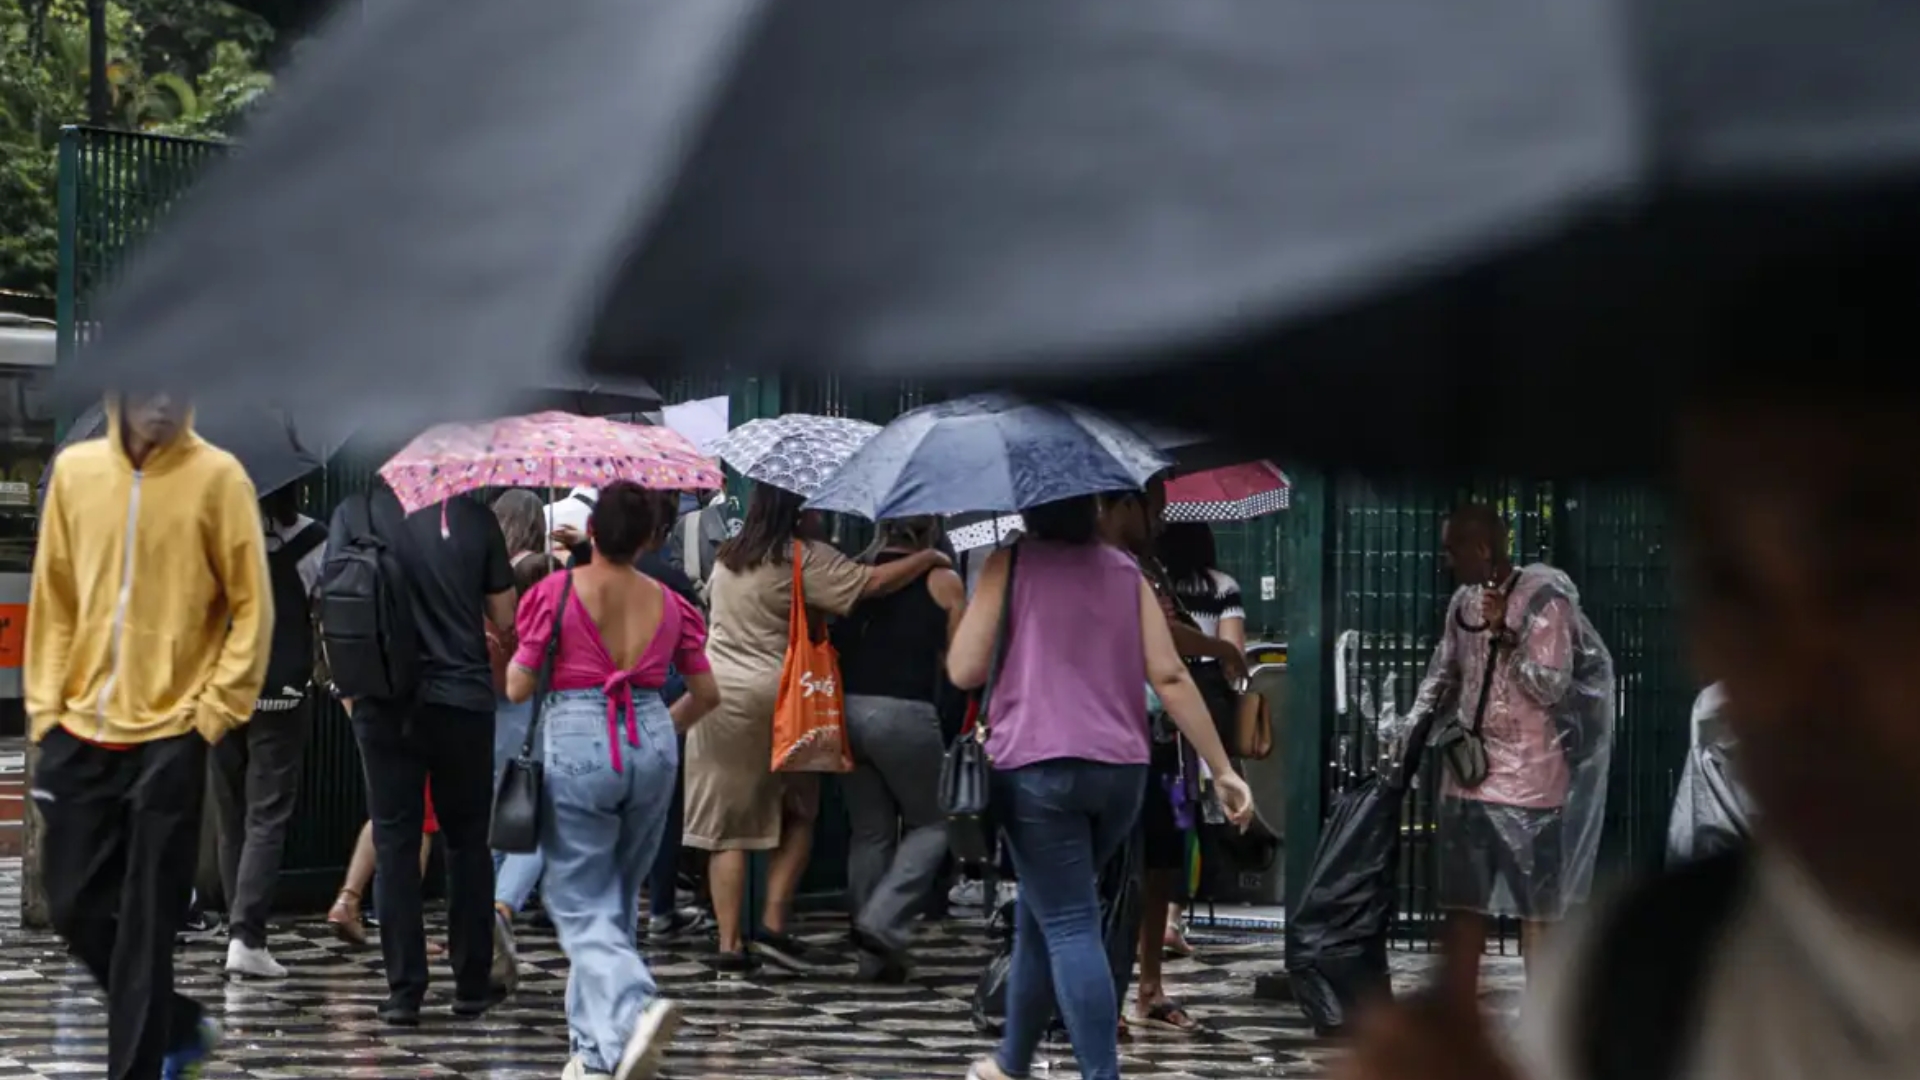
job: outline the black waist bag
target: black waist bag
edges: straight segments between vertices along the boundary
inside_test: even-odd
[[[973,863],[985,862],[993,858],[995,829],[991,820],[991,763],[985,748],[989,730],[988,705],[1008,647],[1018,553],[1017,545],[1010,553],[999,622],[987,679],[980,693],[975,726],[955,739],[943,759],[938,791],[939,805],[946,820],[950,850],[958,861]]]

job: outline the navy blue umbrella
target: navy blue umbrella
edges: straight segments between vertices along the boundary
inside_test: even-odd
[[[874,520],[969,511],[1011,512],[1076,496],[1139,488],[1173,461],[1146,437],[1104,415],[1077,407],[995,395],[980,395],[923,407],[903,415],[880,432],[822,484],[808,504],[809,508],[852,514]]]

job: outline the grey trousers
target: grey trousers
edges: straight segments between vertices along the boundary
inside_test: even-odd
[[[310,734],[313,710],[311,697],[290,710],[257,712],[247,725],[216,743],[210,756],[209,780],[218,825],[220,873],[232,937],[254,948],[265,946],[267,921],[283,855],[289,823],[295,807],[304,750]]]
[[[866,935],[894,950],[904,949],[910,942],[913,922],[942,868],[947,850],[946,826],[936,797],[944,747],[937,710],[929,703],[879,697],[848,696],[845,715],[856,769],[841,780],[851,824],[849,885],[856,926]]]

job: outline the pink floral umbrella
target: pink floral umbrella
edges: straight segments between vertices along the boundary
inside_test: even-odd
[[[720,488],[724,480],[716,462],[701,455],[685,437],[665,427],[642,426],[552,411],[476,424],[445,424],[424,432],[378,470],[409,514],[461,494],[488,487],[542,487],[603,486],[616,480],[628,480],[654,490],[708,490]]]

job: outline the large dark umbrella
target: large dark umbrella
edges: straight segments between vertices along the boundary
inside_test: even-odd
[[[323,467],[327,459],[343,443],[346,433],[321,424],[303,423],[303,417],[280,409],[258,407],[247,409],[216,409],[211,412],[196,411],[194,429],[201,437],[233,454],[246,470],[258,493],[265,496]],[[69,429],[61,445],[106,435],[109,428],[104,408],[96,403],[80,415]]]
[[[1870,0],[1352,0],[1344,3],[852,0],[599,0],[559,17],[521,0],[356,5],[288,78],[241,153],[222,163],[128,273],[102,316],[112,331],[77,379],[185,383],[196,392],[310,391],[377,424],[480,409],[530,369],[662,372],[724,364],[1033,386],[1235,434],[1252,448],[1365,465],[1625,466],[1652,455],[1651,425],[1675,400],[1675,376],[1702,355],[1816,350],[1833,315],[1859,303],[1830,271],[1871,232],[1892,267],[1886,292],[1911,296],[1920,237],[1920,7]],[[1780,269],[1765,331],[1723,339],[1754,307],[1744,277]]]

